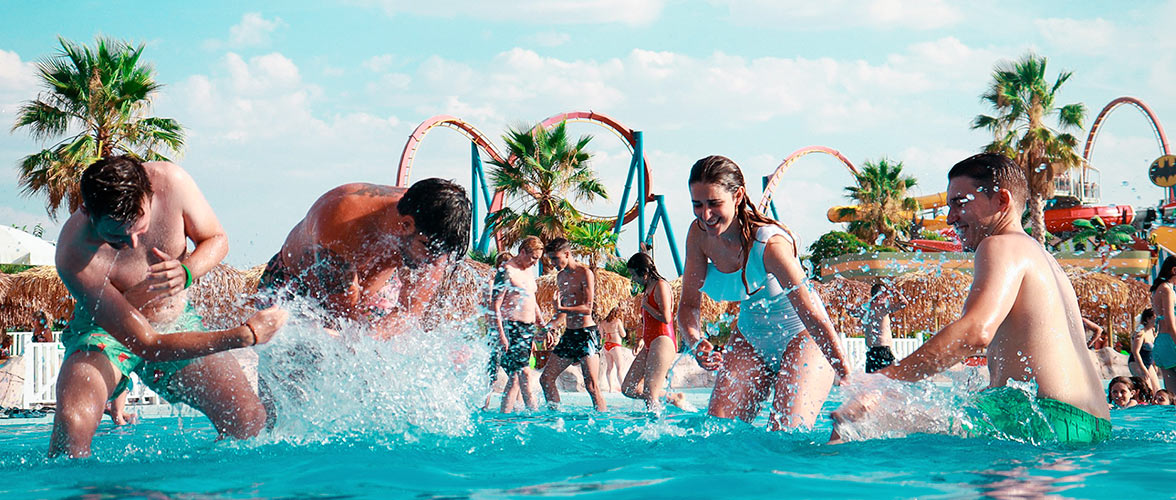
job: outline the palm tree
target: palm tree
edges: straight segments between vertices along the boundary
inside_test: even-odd
[[[149,64],[139,62],[145,45],[133,47],[126,42],[99,37],[94,48],[60,38],[61,52],[37,63],[38,75],[43,88],[36,99],[25,103],[19,108],[12,132],[25,127],[34,139],[44,141],[61,139],[51,147],[23,158],[19,166],[19,184],[26,197],[42,193],[47,196],[46,210],[53,217],[65,201],[71,212],[80,205],[78,181],[85,168],[99,158],[126,153],[145,160],[167,160],[165,152],[179,153],[184,143],[183,127],[173,119],[147,116],[152,98],[161,86],[154,79],[154,68]]]
[[[993,133],[994,140],[983,150],[1007,155],[1026,171],[1029,191],[1028,204],[1034,236],[1040,243],[1045,241],[1044,202],[1053,196],[1053,179],[1060,173],[1080,165],[1083,160],[1076,150],[1078,138],[1072,134],[1056,131],[1045,124],[1046,117],[1054,116],[1060,129],[1082,129],[1086,110],[1082,103],[1054,107],[1060,87],[1072,76],[1072,72],[1062,71],[1050,86],[1045,75],[1047,59],[1029,52],[1016,62],[1002,62],[995,67],[990,88],[981,96],[996,112],[995,116],[977,115],[972,124],[973,129],[987,129]]]
[[[847,197],[857,202],[858,206],[842,208],[839,213],[844,217],[855,217],[853,221],[849,223],[848,232],[870,244],[876,243],[879,235],[884,237],[883,246],[892,246],[898,236],[908,237],[911,225],[911,214],[919,208],[917,201],[907,194],[909,189],[916,185],[917,181],[912,177],[902,175],[903,162],[893,162],[884,158],[876,162],[866,161],[862,170],[855,175],[856,185],[845,187]]]
[[[607,261],[615,252],[619,235],[613,231],[613,224],[606,221],[584,221],[568,226],[568,239],[578,255],[587,258],[591,268],[596,269],[602,257]]]
[[[508,199],[513,201],[516,208],[506,207],[489,215],[486,220],[508,248],[524,236],[535,235],[546,241],[559,237],[566,237],[570,226],[579,222],[582,216],[571,201],[591,201],[599,197],[607,198],[607,193],[603,185],[589,165],[591,154],[585,150],[592,136],[581,136],[574,145],[569,142],[565,123],[561,123],[549,130],[539,127],[510,129],[503,138],[507,145],[509,157],[505,162],[492,161],[491,179],[495,189],[503,191]]]

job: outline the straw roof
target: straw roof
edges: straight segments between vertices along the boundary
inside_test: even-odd
[[[908,306],[892,315],[892,327],[896,333],[911,334],[922,331],[936,332],[962,315],[962,309],[972,283],[972,276],[959,271],[946,269],[944,270],[911,272],[895,277],[890,286],[892,291],[899,294],[909,302]]]
[[[870,285],[860,281],[846,279],[839,276],[825,282],[811,281],[811,283],[824,303],[829,316],[837,331],[849,336],[860,336],[862,332],[859,317],[855,310],[869,298]]]
[[[427,325],[434,325],[439,323],[458,323],[471,320],[481,316],[486,299],[486,295],[493,278],[494,270],[490,265],[467,258],[456,269],[453,274],[439,288],[433,301],[440,306],[428,308],[430,316],[424,320]]]
[[[188,298],[193,307],[202,318],[205,327],[211,329],[225,329],[240,325],[257,310],[247,305],[244,295],[252,293],[257,287],[249,288],[245,273],[225,264],[220,264],[196,280],[188,291]]]
[[[44,311],[51,320],[67,318],[71,316],[74,305],[74,301],[59,277],[54,266],[38,266],[9,277],[8,290],[0,301],[0,308],[15,307],[27,308],[33,311]]]
[[[1122,278],[1117,276],[1099,272],[1094,272],[1074,267],[1068,267],[1064,270],[1072,283],[1078,298],[1080,308],[1084,317],[1114,331],[1127,332],[1133,330],[1139,314],[1150,305],[1149,286],[1142,281]]]

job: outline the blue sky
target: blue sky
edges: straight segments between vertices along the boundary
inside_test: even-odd
[[[685,178],[692,161],[709,154],[728,155],[743,167],[755,200],[761,181],[788,153],[807,145],[825,145],[839,150],[856,163],[888,156],[919,178],[918,193],[939,192],[949,165],[980,148],[989,138],[967,126],[975,114],[988,112],[979,100],[994,64],[1032,50],[1049,57],[1051,73],[1064,69],[1076,73],[1062,92],[1062,103],[1085,102],[1090,123],[1105,103],[1124,94],[1140,97],[1164,120],[1176,120],[1176,46],[1165,23],[1176,18],[1176,2],[953,2],[930,0],[733,1],[582,0],[573,2],[436,0],[428,2],[356,1],[328,4],[298,1],[251,3],[209,1],[196,3],[62,2],[52,5],[4,0],[0,31],[0,122],[11,125],[17,104],[37,95],[33,63],[57,50],[56,36],[87,42],[100,34],[144,43],[165,87],[155,102],[154,115],[176,118],[188,128],[188,148],[179,162],[197,179],[230,234],[229,263],[241,267],[264,263],[319,193],[347,181],[394,183],[401,148],[412,128],[432,114],[461,116],[497,140],[506,126],[534,122],[563,111],[596,110],[644,132],[655,192],[666,194],[677,235],[683,238],[691,216]],[[1106,203],[1153,205],[1163,194],[1146,180],[1146,167],[1160,152],[1150,128],[1136,110],[1123,108],[1107,119],[1095,151]],[[811,155],[798,162],[775,195],[782,218],[808,242],[836,226],[825,219],[826,208],[841,203],[850,175],[831,158]],[[44,214],[42,199],[18,196],[15,164],[43,146],[20,131],[0,135],[0,223],[58,226]],[[412,177],[442,176],[468,183],[469,143],[444,128],[428,135],[417,157]],[[571,124],[574,134],[594,134],[595,164],[613,195],[619,197],[629,157],[613,134],[588,124]],[[616,212],[616,200],[584,207],[598,213]],[[670,266],[660,241],[659,260]]]

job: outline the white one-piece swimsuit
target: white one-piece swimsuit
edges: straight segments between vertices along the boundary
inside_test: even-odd
[[[775,276],[767,272],[763,262],[766,244],[773,236],[780,235],[797,244],[788,232],[775,225],[764,225],[757,230],[745,267],[747,287],[743,283],[743,272],[722,273],[709,261],[702,289],[708,296],[717,301],[740,301],[737,330],[750,344],[773,372],[780,370],[784,352],[789,344],[805,327],[787,295],[787,291],[782,288]],[[808,288],[822,315],[826,313],[820,298],[806,281],[804,286]],[[749,296],[748,288],[755,293]]]

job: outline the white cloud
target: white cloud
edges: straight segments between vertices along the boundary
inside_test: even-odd
[[[530,45],[535,45],[543,47],[555,47],[563,45],[571,40],[570,34],[558,32],[547,31],[536,33],[524,38],[524,42]]]
[[[761,26],[769,25],[786,27],[792,29],[817,30],[865,27],[883,29],[904,29],[925,30],[942,28],[954,25],[964,17],[959,9],[943,0],[828,0],[817,2],[805,0],[712,0],[712,2],[727,7],[733,20],[742,24]]]
[[[0,116],[14,116],[19,103],[36,97],[37,80],[35,63],[22,61],[18,53],[0,50]]]
[[[425,2],[409,0],[367,0],[359,3],[382,8],[387,15],[410,14],[451,18],[460,15],[480,19],[529,23],[548,25],[555,24],[604,24],[617,23],[631,25],[646,25],[659,18],[666,0],[574,0],[566,1],[520,0],[505,6],[499,3],[480,0],[436,0]]]
[[[1112,52],[1118,50],[1113,41],[1117,38],[1115,26],[1110,22],[1100,18],[1085,20],[1063,18],[1035,19],[1034,24],[1038,29],[1045,41],[1062,50],[1071,51],[1084,54]]]
[[[271,35],[279,28],[286,25],[280,18],[266,19],[259,13],[245,13],[239,23],[229,28],[228,40],[208,40],[203,44],[206,48],[214,50],[224,48],[237,49],[268,46],[271,42]]]
[[[375,72],[382,72],[386,71],[395,65],[400,64],[400,58],[392,54],[383,54],[381,55],[373,56],[363,61],[361,65],[365,68]]]

